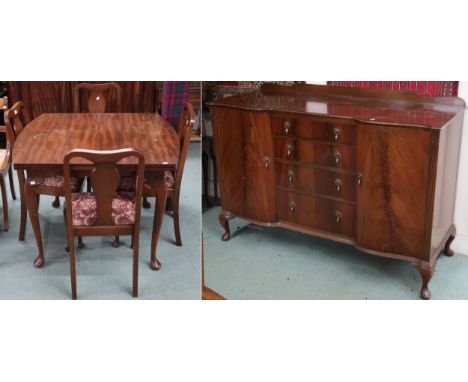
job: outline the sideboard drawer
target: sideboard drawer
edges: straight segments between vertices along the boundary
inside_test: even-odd
[[[318,194],[340,198],[351,201],[355,201],[356,193],[356,176],[345,173],[325,170],[317,168],[296,165],[291,163],[278,162],[276,165],[276,177],[277,185],[286,188],[307,191]]]
[[[356,141],[356,128],[354,122],[334,121],[332,122],[320,119],[308,117],[302,117],[282,115],[274,115],[271,120],[272,122],[272,130],[274,135],[313,139],[321,141],[341,143],[352,144],[354,145]]]
[[[275,137],[275,154],[278,159],[307,162],[319,165],[342,169],[355,170],[355,149],[350,146],[329,144],[298,139],[279,138]]]
[[[280,220],[314,228],[347,236],[354,237],[354,230],[355,216],[354,205],[347,203],[297,193],[278,190],[278,200],[279,216]]]

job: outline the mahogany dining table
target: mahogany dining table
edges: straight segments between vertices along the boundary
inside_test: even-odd
[[[125,148],[131,148],[141,150],[145,157],[145,174],[149,174],[153,177],[163,176],[165,171],[175,172],[179,155],[179,143],[177,134],[173,127],[160,115],[151,113],[45,113],[30,122],[16,139],[13,149],[13,163],[18,175],[20,189],[21,209],[19,240],[25,240],[27,214],[28,210],[38,249],[38,254],[34,262],[35,267],[41,267],[44,263],[44,253],[37,209],[28,209],[25,186],[25,177],[40,177],[56,175],[63,175],[63,158],[71,149],[111,150]],[[163,217],[167,190],[162,187],[156,196],[157,199],[151,246],[151,267],[156,270],[160,268],[160,264],[156,257],[156,249]],[[81,176],[87,176],[92,168],[90,163],[82,159],[72,163],[72,172]],[[136,172],[136,163],[134,158],[127,158],[119,163],[119,170],[122,176],[129,175]],[[164,203],[158,202],[164,199]]]

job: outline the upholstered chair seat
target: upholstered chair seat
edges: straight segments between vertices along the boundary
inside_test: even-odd
[[[118,189],[120,191],[134,191],[136,187],[136,177],[132,176],[127,177],[122,177]],[[173,174],[169,171],[164,171],[164,180],[165,184],[168,189],[173,189],[175,182]],[[144,182],[144,190],[149,190],[156,186],[151,178],[145,179]]]
[[[94,193],[86,192],[81,193],[72,193],[72,212],[73,226],[78,227],[86,227],[93,226],[97,219],[97,203]],[[135,192],[117,192],[112,202],[112,219],[115,225],[130,225],[134,224],[136,211],[135,206]]]
[[[55,188],[64,188],[65,184],[64,181],[64,177],[59,175],[47,177],[42,178],[32,179],[33,183],[31,182],[32,185],[36,184],[37,186],[41,186]],[[79,191],[84,180],[83,178],[71,177],[71,187],[73,192]]]

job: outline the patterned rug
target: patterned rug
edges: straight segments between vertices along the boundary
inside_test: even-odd
[[[188,100],[189,96],[189,91],[190,81],[165,81],[163,85],[163,91],[162,110],[161,115],[168,121],[177,129],[178,124],[180,115],[185,104]]]
[[[327,81],[327,85],[349,87],[372,88],[414,92],[423,96],[457,96],[459,81]]]

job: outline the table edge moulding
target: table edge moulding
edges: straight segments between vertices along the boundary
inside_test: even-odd
[[[301,84],[289,86],[265,84],[260,90],[208,102],[213,118],[213,133],[217,154],[222,210],[218,219],[224,230],[221,240],[230,240],[229,220],[238,217],[265,227],[280,227],[352,245],[366,253],[410,262],[420,273],[422,279],[421,298],[428,299],[432,296],[428,286],[435,269],[436,259],[443,250],[448,257],[453,255],[450,245],[456,233],[453,221],[461,137],[465,102],[459,97],[425,97],[412,93],[373,89],[363,89]]]

